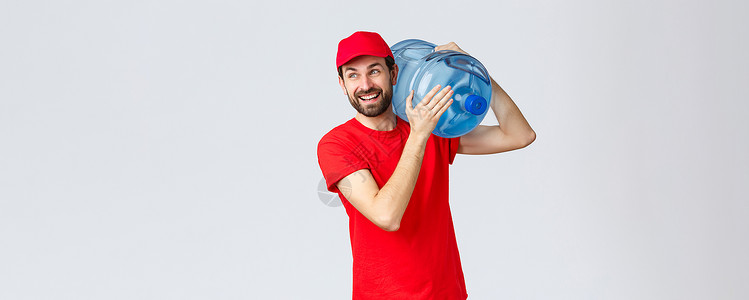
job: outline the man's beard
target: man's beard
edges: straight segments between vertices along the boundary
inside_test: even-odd
[[[385,90],[378,88],[373,87],[366,91],[360,92],[352,96],[351,93],[348,93],[350,102],[353,107],[360,113],[368,117],[375,117],[380,115],[386,111],[390,106],[392,98],[392,88]],[[359,96],[374,93],[379,93],[380,100],[375,103],[363,106],[362,105]]]

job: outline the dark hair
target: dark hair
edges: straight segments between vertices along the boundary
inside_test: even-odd
[[[386,65],[388,69],[388,71],[392,71],[395,64],[395,62],[393,58],[389,56],[388,55],[385,59]],[[343,79],[342,72],[342,66],[339,66],[338,69],[338,74],[341,79]]]

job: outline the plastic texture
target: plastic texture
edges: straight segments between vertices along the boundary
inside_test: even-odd
[[[394,88],[392,101],[394,110],[397,116],[408,122],[405,112],[406,98],[412,89],[414,91],[413,106],[417,105],[430,90],[436,85],[451,86],[454,92],[452,105],[448,109],[441,117],[433,132],[437,136],[449,138],[461,136],[469,132],[479,125],[486,114],[491,103],[491,85],[488,73],[483,65],[476,59],[466,54],[449,50],[433,51],[436,45],[422,40],[410,39],[397,43],[391,47],[399,71],[397,83]]]

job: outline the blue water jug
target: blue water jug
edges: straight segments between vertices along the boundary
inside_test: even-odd
[[[399,42],[391,47],[395,61],[399,68],[397,83],[394,88],[392,101],[394,110],[397,116],[404,120],[408,121],[405,111],[406,99],[412,89],[414,90],[413,105],[417,105],[430,90],[439,83],[443,87],[450,85],[454,92],[452,105],[443,113],[432,134],[448,138],[457,137],[468,133],[481,123],[488,110],[491,99],[491,87],[490,78],[484,66],[476,59],[466,54],[449,50],[433,51],[436,45],[422,40],[410,39]]]

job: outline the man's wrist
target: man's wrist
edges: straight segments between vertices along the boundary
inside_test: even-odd
[[[424,148],[431,133],[426,134],[419,132],[418,132],[411,130],[411,131],[408,138],[406,142],[407,144],[410,143],[423,149]]]

